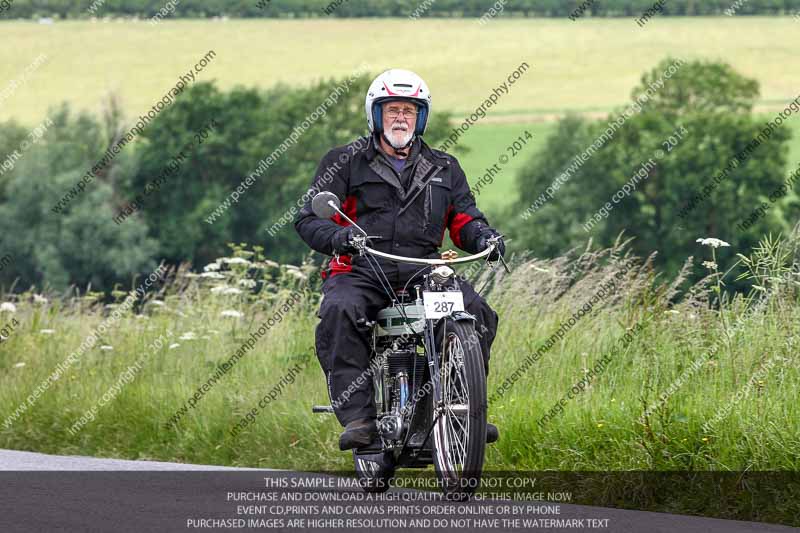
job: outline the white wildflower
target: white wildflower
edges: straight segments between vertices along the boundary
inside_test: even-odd
[[[299,270],[295,270],[289,269],[287,273],[301,280],[303,280],[307,279],[307,276]]]
[[[264,260],[263,262],[265,266],[271,267],[273,268],[277,268],[280,266],[279,263],[276,262],[271,260]]]
[[[300,270],[300,268],[298,266],[290,264],[285,264],[284,266],[289,270]]]
[[[0,312],[7,312],[14,313],[17,311],[16,307],[13,303],[9,302],[3,302],[0,306]]]
[[[153,305],[161,307],[166,305],[165,304],[163,301],[157,300],[152,300],[149,302]]]
[[[196,334],[192,331],[189,331],[185,333],[180,337],[178,338],[181,340],[193,340],[197,338]]]
[[[101,347],[100,345],[100,350],[106,351],[110,351],[113,350],[113,347],[109,345],[102,345]]]
[[[240,312],[235,310],[224,310],[221,312],[221,316],[226,317],[239,318],[243,316],[243,313]]]
[[[203,278],[214,279],[224,279],[226,278],[222,275],[216,272],[206,272],[202,274],[199,276]]]
[[[711,270],[716,270],[718,266],[715,262],[711,261],[703,261],[702,265],[707,268]]]
[[[223,285],[217,286],[212,288],[210,292],[213,294],[232,295],[237,295],[243,292],[239,289],[234,287],[230,287]]]
[[[48,299],[47,298],[37,294],[33,294],[34,303],[42,304],[46,304],[48,303]]]
[[[52,335],[56,331],[52,329],[41,329],[40,332],[40,334],[47,335]]]
[[[255,280],[249,279],[241,279],[243,280],[239,280],[238,284],[246,288],[252,288],[256,286],[257,284]]]
[[[670,309],[670,310],[665,311],[665,314],[670,314],[675,315],[680,314],[679,311],[678,311],[674,309]]]
[[[221,260],[228,264],[250,265],[253,264],[249,260],[239,257],[236,257],[232,258],[224,258]]]
[[[14,365],[15,368],[20,368],[25,366],[27,364],[24,362],[19,362]]]
[[[180,346],[180,344],[178,343],[174,343],[169,346],[170,351],[171,350],[174,349]]]
[[[705,246],[710,246],[714,248],[723,247],[728,247],[731,245],[726,242],[719,239],[713,238],[707,238],[703,239],[699,238],[695,241]]]
[[[214,271],[218,271],[220,268],[220,264],[216,263],[210,263],[204,267],[204,271],[207,272]]]

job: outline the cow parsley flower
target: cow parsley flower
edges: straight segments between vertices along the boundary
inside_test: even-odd
[[[221,316],[225,317],[240,318],[245,315],[241,312],[234,310],[224,310],[221,312]]]
[[[699,238],[695,241],[705,246],[710,246],[714,248],[723,247],[728,247],[731,245],[726,242],[719,239],[713,238],[707,238],[703,239]]]
[[[15,305],[13,303],[9,302],[3,302],[0,306],[0,312],[5,312],[16,313],[17,310]]]
[[[226,287],[222,292],[223,295],[235,295],[242,294],[242,292],[240,289],[233,287]]]
[[[287,274],[291,275],[301,280],[305,280],[308,278],[305,274],[298,270],[289,269],[288,271],[287,269]]]
[[[232,258],[224,258],[221,260],[230,265],[233,264],[245,265],[248,266],[252,264],[249,260],[239,257],[236,257]]]

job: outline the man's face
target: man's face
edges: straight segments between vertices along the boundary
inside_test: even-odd
[[[402,148],[409,142],[413,135],[415,129],[417,117],[417,107],[414,103],[400,101],[382,103],[383,130],[386,136],[393,148]]]

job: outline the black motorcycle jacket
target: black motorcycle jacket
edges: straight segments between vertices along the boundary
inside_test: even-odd
[[[410,181],[406,189],[377,146],[374,137],[362,137],[349,144],[332,149],[322,158],[311,186],[305,196],[306,202],[295,218],[294,226],[301,237],[314,251],[333,256],[332,237],[341,227],[351,225],[338,213],[329,219],[322,219],[313,214],[310,201],[320,190],[334,193],[341,202],[341,210],[373,238],[368,243],[370,247],[383,252],[404,256],[424,258],[437,257],[447,228],[454,245],[469,253],[476,253],[480,237],[494,232],[482,212],[477,208],[465,175],[458,162],[453,156],[431,148],[419,137],[414,140],[405,171],[410,173]],[[322,273],[323,278],[358,269],[372,271],[365,257],[343,255],[332,258]],[[387,260],[378,260],[393,284],[401,283],[421,268],[417,265],[398,264]]]

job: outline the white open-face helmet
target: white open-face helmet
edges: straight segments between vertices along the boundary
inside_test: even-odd
[[[365,110],[370,132],[382,133],[382,109],[380,104],[385,101],[394,100],[410,101],[418,105],[418,112],[415,130],[415,135],[423,135],[430,113],[432,98],[428,87],[422,78],[413,72],[400,69],[392,69],[384,72],[375,78],[368,89],[365,102]]]

